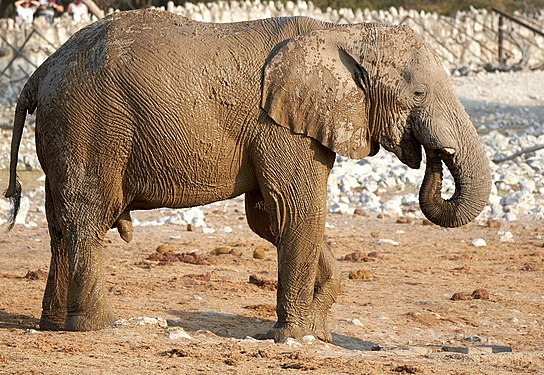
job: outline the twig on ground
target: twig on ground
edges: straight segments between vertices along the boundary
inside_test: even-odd
[[[492,159],[493,162],[497,164],[507,161],[512,160],[524,154],[536,151],[542,149],[544,149],[544,144],[540,144],[535,146],[524,149],[521,150],[509,156],[508,156],[501,158]]]

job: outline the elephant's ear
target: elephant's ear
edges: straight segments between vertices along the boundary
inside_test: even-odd
[[[363,70],[346,50],[345,45],[349,37],[347,29],[328,29],[315,31],[292,39],[272,53],[264,69],[261,107],[277,124],[291,129],[294,133],[301,134],[314,138],[336,153],[357,159],[367,156],[371,149],[367,102],[364,91],[358,85]]]

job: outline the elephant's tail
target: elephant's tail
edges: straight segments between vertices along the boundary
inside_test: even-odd
[[[21,186],[17,178],[16,169],[17,169],[18,155],[27,112],[32,115],[36,107],[35,94],[37,86],[31,77],[24,87],[19,97],[16,108],[14,117],[10,161],[10,174],[8,187],[4,194],[4,198],[11,198],[12,208],[8,221],[8,231],[12,229],[20,206],[21,190]]]

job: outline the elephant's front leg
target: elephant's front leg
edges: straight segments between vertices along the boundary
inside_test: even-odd
[[[320,243],[318,239],[312,240],[312,230],[306,233],[306,229],[313,228],[313,223],[301,223],[300,229],[288,228],[288,238],[278,245],[278,269],[277,310],[278,321],[275,326],[274,339],[280,341],[288,337],[299,338],[305,335],[311,335],[320,336],[321,328],[318,333],[312,330],[314,312],[311,311],[314,298],[314,289],[318,267]],[[327,337],[318,337],[322,339],[327,339]]]
[[[334,299],[336,289],[329,286],[332,273],[327,267],[319,268],[320,262],[329,263],[324,257],[324,230],[327,212],[326,199],[328,176],[334,162],[335,154],[312,139],[290,133],[288,129],[277,127],[264,128],[264,144],[259,144],[253,158],[264,203],[249,205],[257,211],[247,217],[254,217],[260,207],[269,214],[270,231],[261,231],[261,237],[268,238],[267,233],[274,235],[274,241],[278,250],[278,271],[277,310],[278,320],[272,333],[276,341],[291,337],[297,338],[306,335],[314,335],[323,340],[331,340],[324,323],[328,310]],[[259,228],[265,222],[261,220],[252,226],[254,230]],[[319,275],[324,269],[328,274]],[[328,294],[333,298],[324,298]]]
[[[333,255],[328,246],[324,244],[320,250],[318,266],[314,288],[314,294],[309,316],[309,322],[310,330],[316,334],[318,338],[328,342],[332,342],[332,337],[326,325],[328,312],[333,303],[335,302],[337,294],[339,293],[341,280],[340,273]]]

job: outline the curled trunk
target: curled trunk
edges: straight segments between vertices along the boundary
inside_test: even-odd
[[[444,227],[457,227],[468,223],[475,219],[485,206],[490,193],[491,177],[488,159],[482,147],[478,144],[477,151],[467,157],[456,153],[452,155],[434,150],[426,149],[427,163],[425,175],[419,194],[420,206],[423,213],[431,222]],[[455,181],[455,192],[448,200],[441,197],[442,179],[442,160],[446,164]]]

